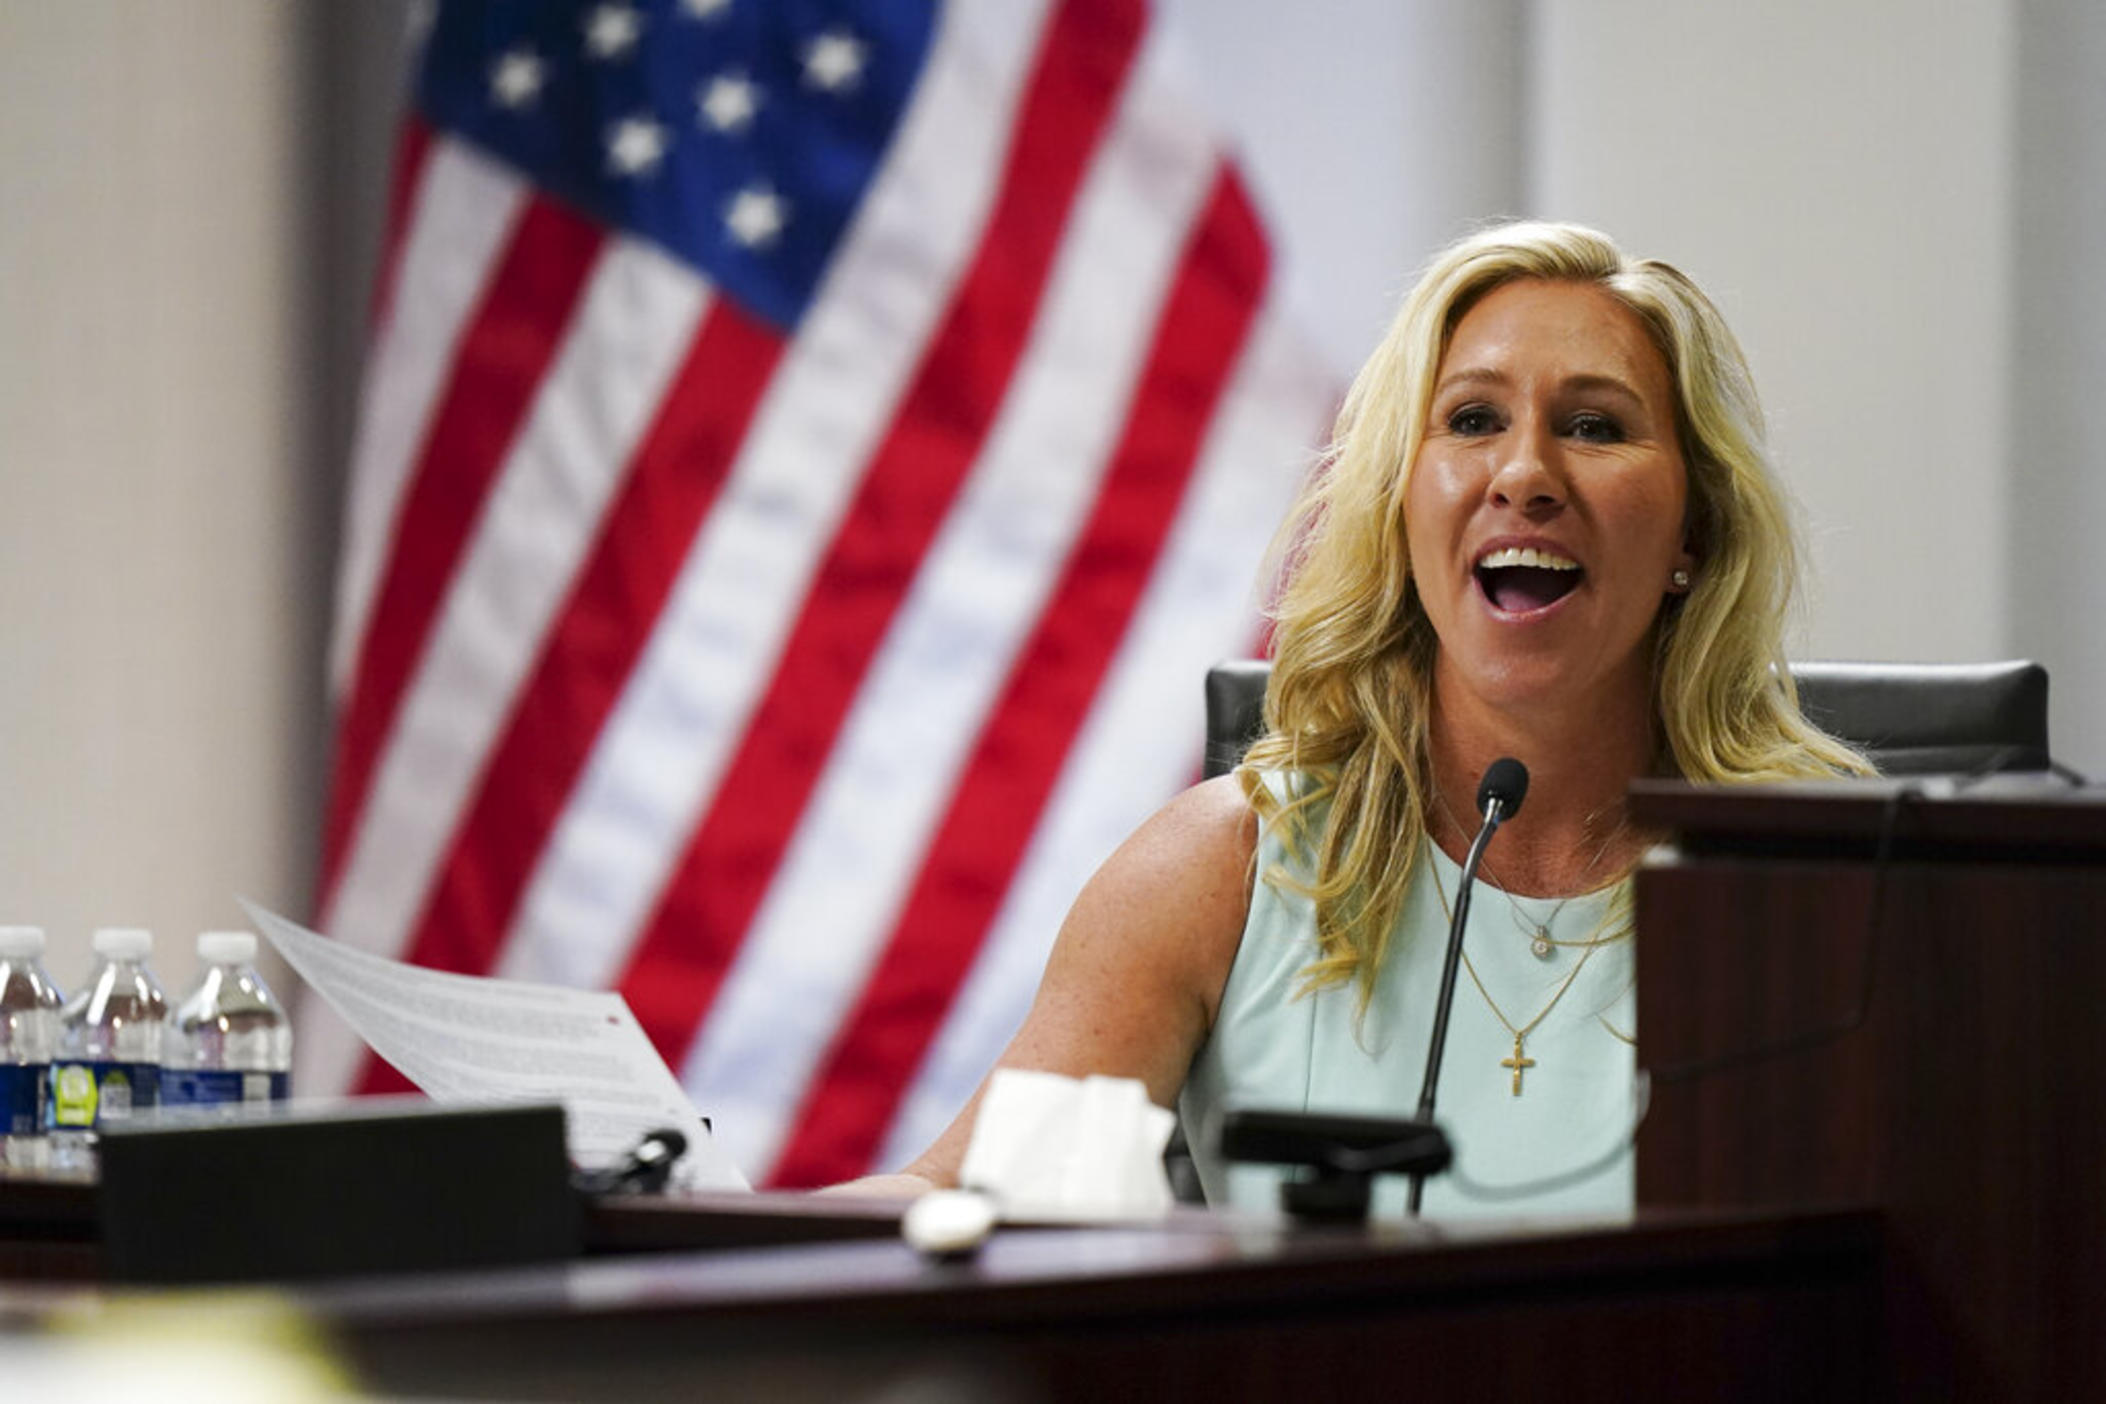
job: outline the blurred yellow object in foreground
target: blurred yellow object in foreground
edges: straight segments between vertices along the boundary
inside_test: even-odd
[[[358,1391],[313,1323],[282,1300],[253,1290],[84,1294],[29,1306],[0,1299],[0,1374],[12,1399],[153,1398],[160,1404],[212,1401],[216,1404],[290,1404],[355,1397]]]

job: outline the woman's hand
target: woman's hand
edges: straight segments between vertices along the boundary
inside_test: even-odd
[[[816,1194],[850,1197],[911,1199],[940,1187],[930,1180],[916,1174],[902,1172],[867,1176],[818,1189]]]

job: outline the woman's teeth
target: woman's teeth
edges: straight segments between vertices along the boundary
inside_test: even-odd
[[[1496,569],[1518,567],[1557,570],[1579,570],[1579,563],[1569,558],[1532,548],[1502,548],[1486,555],[1477,562],[1478,569]]]

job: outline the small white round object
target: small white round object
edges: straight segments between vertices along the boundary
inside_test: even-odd
[[[944,1257],[971,1254],[990,1236],[998,1217],[992,1198],[972,1190],[933,1190],[921,1196],[908,1207],[902,1219],[902,1234],[908,1244],[925,1255]]]

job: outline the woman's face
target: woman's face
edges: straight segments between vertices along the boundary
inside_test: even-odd
[[[1437,373],[1427,429],[1407,489],[1407,540],[1417,592],[1440,642],[1435,685],[1448,706],[1469,700],[1505,712],[1549,705],[1583,707],[1618,695],[1649,697],[1650,633],[1676,569],[1695,570],[1686,539],[1687,477],[1675,430],[1675,403],[1667,367],[1636,316],[1606,291],[1589,284],[1527,279],[1503,284],[1477,302],[1458,324]]]

